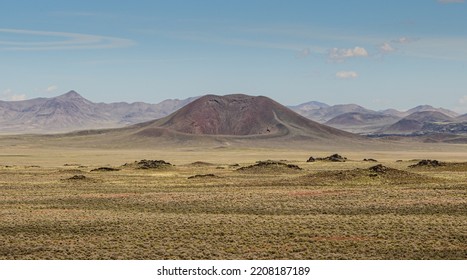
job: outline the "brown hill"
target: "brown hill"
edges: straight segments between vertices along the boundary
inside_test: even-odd
[[[433,124],[441,124],[443,127],[450,123],[451,123],[455,120],[453,118],[440,112],[434,111],[425,111],[421,112],[415,112],[395,123],[386,128],[382,131],[387,134],[406,134],[426,132],[435,132],[437,131],[431,131]]]
[[[404,118],[407,119],[414,120],[422,122],[449,122],[453,121],[453,118],[447,115],[440,112],[434,111],[421,111],[423,112],[418,112],[414,113]]]
[[[307,117],[307,115],[309,112],[318,110],[330,107],[328,104],[316,101],[312,101],[304,103],[298,105],[290,106],[287,107],[294,111],[303,116]]]
[[[450,110],[443,108],[436,108],[432,106],[428,105],[420,105],[405,111],[400,111],[393,109],[388,109],[380,111],[382,113],[392,115],[401,118],[406,117],[414,113],[431,111],[432,112],[438,112],[453,118],[457,117],[459,114]]]
[[[269,98],[262,96],[251,96],[240,94],[234,94],[225,96],[207,95],[196,100],[170,115],[161,119],[133,126],[133,128],[137,128],[137,134],[146,136],[179,133],[193,135],[207,135],[245,137],[272,137],[287,136],[297,138],[320,139],[351,139],[359,138],[358,136],[311,121]]]
[[[400,120],[400,118],[390,115],[383,114],[378,112],[370,112],[366,113],[354,112],[348,112],[350,113],[345,113],[333,118],[325,123],[327,125],[350,132],[355,133],[367,134],[375,132],[380,130],[384,127],[392,124]]]
[[[365,125],[383,122],[389,121],[389,122],[399,120],[393,116],[376,113],[367,113],[351,112],[349,113],[345,113],[333,118],[325,123],[331,125]]]
[[[324,123],[335,117],[345,113],[355,112],[362,113],[376,113],[376,112],[365,108],[356,104],[342,104],[338,105],[330,106],[329,105],[321,107],[316,108],[312,106],[305,106],[292,107],[288,107],[301,115],[319,123]]]
[[[453,118],[457,117],[459,114],[450,110],[442,108],[436,108],[432,106],[428,105],[421,105],[416,107],[415,107],[407,111],[406,112],[407,115],[410,115],[414,113],[421,112],[428,112],[426,111],[438,112]]]
[[[380,110],[379,112],[386,115],[390,115],[395,117],[402,118],[408,115],[408,113],[407,112],[403,112],[395,109],[389,108],[391,109]]]

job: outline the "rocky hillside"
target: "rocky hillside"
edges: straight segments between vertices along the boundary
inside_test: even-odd
[[[75,91],[71,91],[67,93],[53,98],[40,98],[22,101],[0,101],[0,130],[2,134],[15,133],[47,133],[66,132],[74,130],[119,127],[164,117],[187,104],[197,98],[191,98],[183,100],[166,100],[158,104],[151,104],[139,102],[133,103],[94,103],[84,98]]]

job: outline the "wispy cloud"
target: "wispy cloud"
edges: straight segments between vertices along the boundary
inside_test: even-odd
[[[447,4],[459,3],[463,3],[466,1],[464,0],[437,0],[438,3]]]
[[[354,79],[358,77],[358,73],[354,71],[340,71],[336,73],[336,77],[339,79]]]
[[[51,93],[57,90],[58,88],[58,86],[56,85],[51,85],[47,87],[45,91],[47,92],[45,93]]]
[[[24,100],[27,98],[25,94],[19,94],[12,91],[14,90],[9,89],[5,89],[2,93],[0,97],[1,97],[1,99],[8,101],[19,101]]]
[[[379,47],[380,52],[385,54],[393,52],[395,52],[397,49],[390,44],[386,42],[382,44]]]
[[[62,32],[44,31],[13,29],[0,29],[0,33],[16,35],[12,37],[24,36],[25,38],[21,40],[15,40],[13,39],[0,41],[0,50],[27,51],[67,50],[78,50],[101,49],[120,48],[129,47],[135,45],[134,41],[127,39],[112,37],[86,34]],[[50,38],[58,38],[58,40],[53,40]]]
[[[282,38],[285,38],[297,41],[297,40],[304,41],[315,41],[342,42],[346,43],[349,42],[360,42],[360,44],[369,44],[384,40],[384,36],[376,35],[366,36],[353,34],[349,34],[352,32],[346,32],[341,29],[331,28],[319,28],[308,26],[271,26],[269,27],[259,27],[237,28],[236,30],[242,33],[255,34],[260,34]]]
[[[366,49],[358,46],[352,49],[345,49],[333,48],[329,50],[328,51],[328,58],[332,61],[338,62],[342,62],[349,58],[356,57],[367,57],[368,53]]]
[[[205,43],[248,48],[269,49],[292,51],[296,58],[303,58],[315,54],[326,54],[326,46],[310,44],[310,41],[297,37],[294,34],[282,33],[280,31],[272,32],[276,29],[258,29],[250,27],[248,28],[240,28],[228,29],[232,32],[225,36],[226,31],[207,31],[209,32],[201,31],[192,32],[180,31],[173,31],[150,28],[138,29],[132,29],[137,34],[142,34],[146,36],[161,36],[173,39]],[[252,34],[258,35],[259,34],[268,36],[252,36]]]
[[[396,39],[391,40],[391,43],[402,44],[407,44],[415,42],[419,40],[419,38],[407,37],[403,36],[405,37],[401,37]]]
[[[391,39],[381,34],[365,35],[349,35],[341,30],[318,29],[303,27],[286,27],[282,28],[276,26],[268,28],[260,27],[241,27],[234,29],[235,33],[228,36],[213,32],[186,32],[155,29],[137,29],[132,31],[147,36],[160,36],[189,41],[249,48],[272,49],[291,51],[296,58],[302,58],[316,54],[332,62],[344,62],[349,59],[370,57],[375,58],[390,54],[397,54],[403,56],[443,60],[458,60],[463,61],[467,60],[467,39],[457,37],[439,37],[427,36],[422,38],[406,36],[396,37]],[[332,48],[335,44],[357,46],[352,48]],[[372,54],[366,46],[370,45],[376,47]],[[252,36],[254,34],[259,36]]]
[[[378,52],[375,56],[385,55],[399,51],[399,48],[403,49],[403,46],[406,45],[413,43],[421,39],[417,38],[407,37],[398,37],[400,38],[390,40],[383,43],[377,46]]]
[[[207,43],[219,44],[232,46],[247,47],[257,48],[272,49],[287,50],[292,51],[296,53],[305,50],[310,53],[324,51],[320,48],[311,47],[303,47],[307,45],[301,44],[291,43],[287,41],[277,40],[278,41],[270,40],[266,40],[246,39],[241,36],[237,37],[225,37],[214,35],[208,34],[178,33],[168,33],[157,31],[148,30],[148,31],[141,30],[138,32],[151,32],[152,34],[161,35],[183,40],[193,41]]]
[[[431,38],[427,37],[413,42],[409,45],[404,47],[402,54],[408,56],[418,57],[423,58],[443,60],[452,61],[467,61],[467,39],[458,37],[433,37]]]

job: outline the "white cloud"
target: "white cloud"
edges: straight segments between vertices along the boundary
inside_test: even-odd
[[[368,53],[366,49],[356,46],[358,47],[356,47],[352,49],[345,49],[333,48],[328,51],[328,58],[333,61],[340,62],[341,62],[348,58],[355,57],[367,57]]]
[[[19,94],[15,93],[10,89],[6,89],[2,92],[1,97],[2,99],[8,101],[19,101],[24,100],[27,98],[25,94]]]
[[[395,48],[391,45],[388,43],[386,42],[379,46],[379,48],[380,52],[385,53],[390,53],[396,51],[396,48]]]
[[[437,0],[438,3],[446,4],[457,3],[463,3],[466,1],[464,0]]]
[[[13,34],[12,38],[0,41],[0,50],[34,51],[53,50],[101,49],[120,48],[136,45],[134,41],[126,39],[96,35],[62,32],[61,32],[26,30],[14,29],[0,29],[0,33],[9,34]],[[12,39],[23,36],[25,38],[16,39]],[[42,40],[38,41],[42,36]]]
[[[51,85],[47,87],[46,90],[47,93],[51,93],[57,90],[58,88],[59,87],[55,85]]]
[[[354,71],[340,71],[336,73],[336,77],[339,79],[354,79],[358,77],[358,74]]]
[[[459,104],[466,106],[467,106],[467,95],[465,95],[459,99]]]

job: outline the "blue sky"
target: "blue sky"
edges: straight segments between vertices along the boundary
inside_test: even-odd
[[[418,0],[402,1],[370,0],[286,1],[267,0],[231,1],[116,1],[104,0],[58,1],[46,0],[38,1],[0,1],[0,100],[16,100],[59,95],[73,89],[94,102],[139,101],[155,103],[170,98],[185,98],[209,93],[220,94],[239,93],[268,96],[284,104],[291,105],[313,100],[334,104],[355,103],[374,109],[390,108],[405,109],[421,104],[429,104],[467,112],[467,2],[460,0]]]

